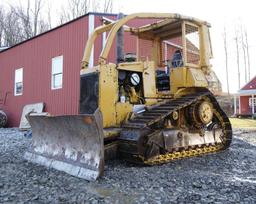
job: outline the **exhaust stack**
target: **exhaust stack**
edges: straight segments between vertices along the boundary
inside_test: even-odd
[[[117,63],[123,62],[124,60],[124,30],[123,26],[118,30],[116,40],[116,49]],[[123,19],[124,15],[123,13],[119,13],[117,17],[117,20]]]

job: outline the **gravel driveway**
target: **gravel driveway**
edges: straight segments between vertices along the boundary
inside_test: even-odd
[[[89,182],[66,174],[55,170],[50,170],[38,165],[33,164],[26,162],[23,158],[24,151],[29,147],[31,139],[26,138],[16,129],[0,129],[0,203],[151,203],[249,203],[256,203],[256,131],[235,130],[234,140],[230,149],[224,152],[195,158],[184,159],[160,166],[148,167],[143,167],[130,164],[123,161],[112,161],[107,163],[105,167],[105,176],[95,182]]]

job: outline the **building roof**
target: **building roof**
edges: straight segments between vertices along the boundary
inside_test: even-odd
[[[70,24],[81,19],[82,18],[87,17],[89,15],[107,16],[116,16],[117,14],[104,13],[92,12],[88,12],[88,13],[72,20],[60,25],[49,30],[39,34],[35,36],[25,40],[10,47],[8,47],[4,49],[0,50],[0,54],[6,51],[23,44],[34,39],[46,34],[48,34],[48,33],[56,30],[60,28]]]
[[[253,89],[249,90],[239,90],[238,93],[234,94],[237,95],[241,95],[239,96],[245,95],[243,96],[250,95],[256,95],[256,89]]]
[[[246,84],[234,95],[237,95],[243,96],[250,95],[256,95],[256,76],[254,77]]]
[[[249,90],[256,89],[256,76],[254,77],[246,84],[238,91],[245,90]]]

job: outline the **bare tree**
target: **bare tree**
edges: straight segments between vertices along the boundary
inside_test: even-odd
[[[24,40],[23,33],[22,35],[23,29],[19,21],[19,18],[15,13],[12,8],[5,14],[4,18],[1,19],[1,24],[3,27],[3,33],[4,45],[7,46],[11,46],[23,40]]]
[[[68,0],[68,4],[67,7],[64,7],[64,5],[61,9],[60,20],[60,24],[62,24],[66,22],[81,16],[89,12],[89,11],[96,12],[112,13],[113,9],[113,0],[88,0]]]
[[[34,1],[34,5],[31,6],[31,4],[30,0],[27,0],[27,6],[25,7],[20,4],[21,5],[14,7],[13,5],[12,8],[13,10],[18,17],[19,17],[23,27],[24,28],[25,36],[26,39],[34,36],[40,33],[41,32],[43,32],[49,28],[50,27],[45,25],[48,24],[44,21],[40,15],[41,15],[43,3],[43,0],[36,0]],[[41,25],[43,24],[44,26]]]
[[[62,7],[62,9],[60,17],[60,23],[62,24],[73,19],[83,15],[87,13],[89,9],[90,5],[90,0],[68,0],[68,8]]]
[[[223,38],[224,42],[225,58],[226,71],[226,75],[227,87],[228,95],[230,94],[229,87],[229,78],[228,63],[228,55],[227,40],[227,36],[226,27],[224,27]]]
[[[93,1],[92,2],[92,11],[95,12],[111,13],[112,13],[113,9],[113,0],[103,0],[105,1],[99,0],[95,0]]]
[[[50,3],[48,0],[47,4],[48,2],[47,7],[47,23],[49,27],[50,30],[52,27],[52,17],[51,19],[52,12],[51,8],[52,8]]]
[[[31,11],[33,16],[32,19],[34,25],[33,29],[33,33],[34,37],[36,34],[37,36],[38,30],[39,23],[43,20],[39,19],[39,15],[42,8],[42,1],[40,0],[36,0],[34,4],[34,9]]]
[[[17,18],[19,22],[22,26],[23,34],[25,39],[31,38],[33,36],[33,32],[31,22],[31,14],[30,9],[31,5],[30,4],[30,0],[27,0],[27,5],[28,6],[24,7],[20,4],[19,6],[11,6],[11,10],[16,17],[17,15]]]
[[[239,45],[239,34],[237,30],[235,33],[236,52],[237,64],[238,81],[238,88],[239,90],[241,86],[240,85],[240,60]]]
[[[0,47],[3,46],[3,40],[4,28],[1,20],[0,21]],[[0,19],[2,19],[4,18],[4,11],[2,7],[0,7]]]
[[[250,80],[251,79],[250,72],[250,62],[249,49],[248,38],[247,34],[247,30],[245,28],[244,32],[245,38],[245,43],[247,50],[247,56],[248,70],[248,79]]]
[[[21,4],[16,6],[12,5],[9,5],[9,10],[5,12],[3,16],[0,16],[0,24],[3,31],[1,35],[2,45],[4,44],[8,46],[11,46],[26,39],[30,38],[36,35],[49,29],[50,27],[47,22],[43,20],[42,11],[43,4],[44,0],[34,0],[32,6],[30,0],[26,0],[26,7]]]
[[[105,13],[112,13],[113,9],[113,0],[104,0],[104,4],[103,11]]]
[[[248,82],[247,73],[247,67],[246,52],[246,45],[244,39],[244,33],[242,27],[241,28],[241,41],[243,52],[244,64],[245,78],[245,82],[247,83]]]
[[[91,4],[91,11],[94,12],[100,12],[101,8],[100,7],[100,2],[97,0],[93,0]]]

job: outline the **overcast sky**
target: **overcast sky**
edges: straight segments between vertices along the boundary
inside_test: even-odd
[[[226,91],[226,85],[225,62],[224,54],[223,37],[222,37],[224,28],[226,25],[227,31],[228,49],[229,61],[228,65],[230,76],[230,88],[231,92],[236,92],[238,88],[237,66],[236,61],[236,53],[234,37],[235,37],[235,30],[240,28],[242,26],[247,30],[248,34],[249,49],[251,68],[251,77],[256,76],[256,60],[254,56],[256,52],[256,31],[256,27],[254,22],[256,18],[255,6],[256,2],[252,0],[195,0],[114,0],[114,13],[121,12],[128,14],[138,12],[159,12],[178,13],[195,17],[210,22],[212,26],[211,31],[212,42],[214,58],[212,61],[213,68],[221,81],[224,91]],[[68,1],[66,0],[49,0],[52,10],[52,17],[55,22],[57,22],[56,14],[60,13],[59,8]],[[242,48],[240,48],[240,53],[241,85],[245,84],[243,55]],[[25,3],[25,0],[0,0],[3,3]]]

